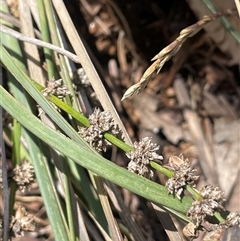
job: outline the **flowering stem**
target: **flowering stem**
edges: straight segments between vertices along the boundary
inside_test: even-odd
[[[155,169],[157,170],[166,176],[170,178],[174,176],[174,172],[160,165],[153,161],[150,161],[150,166]]]
[[[55,96],[50,94],[49,95],[45,97],[57,106],[80,122],[83,126],[88,127],[90,126],[89,119],[82,114],[78,112]],[[133,150],[133,147],[127,144],[123,141],[119,139],[115,136],[113,134],[109,133],[105,132],[107,133],[104,133],[104,138],[105,138],[114,145],[121,149],[122,150],[127,153]],[[150,161],[149,164],[151,167],[168,177],[171,178],[174,176],[174,171],[168,169],[159,164],[154,161]],[[195,200],[202,200],[202,198],[201,194],[197,192],[194,188],[189,185],[186,185],[186,190],[193,196]],[[221,223],[225,222],[224,218],[222,217],[220,213],[215,211],[214,214],[215,218]],[[40,85],[32,80],[32,81],[38,90],[41,91],[45,88]]]
[[[47,97],[50,101],[80,122],[80,123],[86,127],[90,126],[88,118],[83,115],[75,110],[70,106],[65,103],[55,96],[50,94]],[[110,142],[122,150],[127,153],[133,150],[133,147],[127,144],[123,141],[119,139],[115,136],[113,134],[109,133],[105,132],[107,133],[104,133],[104,137]],[[174,176],[174,171],[168,169],[159,164],[154,161],[150,161],[149,164],[151,167],[168,177],[171,178]],[[189,185],[186,185],[186,189],[195,199],[196,200],[201,200],[202,198],[201,194],[198,193],[194,188]],[[220,214],[215,211],[214,215],[220,222],[224,221]],[[36,87],[37,87],[39,91],[41,91],[45,88],[40,85],[34,81],[33,82]],[[216,216],[215,215],[216,212]]]
[[[224,223],[226,221],[221,215],[219,212],[215,211],[214,213],[214,217],[221,223]]]
[[[174,171],[172,171],[168,169],[167,169],[153,161],[150,161],[150,166],[157,170],[166,176],[170,178],[174,176]],[[202,198],[201,194],[198,193],[192,186],[188,185],[186,185],[186,190],[197,200],[201,200]]]
[[[131,151],[132,149],[133,151],[133,147],[127,144],[123,141],[119,139],[113,135],[109,133],[105,132],[107,133],[104,133],[104,137],[110,142],[125,152],[126,152],[126,153]]]
[[[49,95],[47,98],[53,103],[61,109],[73,117],[77,120],[83,125],[86,127],[88,127],[90,126],[88,118],[83,115],[77,111],[67,104],[60,100],[60,99],[53,95]]]
[[[201,194],[196,191],[192,186],[188,185],[186,185],[186,189],[191,195],[192,193],[192,195],[195,199],[199,201],[203,199],[202,198]]]

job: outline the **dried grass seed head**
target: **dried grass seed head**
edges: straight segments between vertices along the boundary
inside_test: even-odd
[[[85,72],[83,68],[79,68],[77,71],[77,74],[80,81],[77,83],[85,86],[90,86],[91,84],[88,78],[88,77]]]
[[[114,121],[112,116],[109,112],[105,111],[101,112],[100,109],[96,108],[93,113],[89,116],[89,120],[90,126],[88,127],[81,127],[79,131],[79,134],[95,149],[99,152],[102,151],[106,151],[106,149],[107,145],[111,145],[111,143],[107,141],[104,137],[104,133],[108,132],[112,134],[121,138],[122,134],[122,133],[118,126],[114,124]]]
[[[195,175],[196,169],[191,169],[191,165],[187,158],[185,160],[182,154],[178,157],[179,156],[172,156],[169,158],[169,162],[168,169],[173,170],[174,172],[174,176],[167,181],[165,185],[167,188],[169,193],[177,196],[178,200],[179,198],[180,200],[183,193],[185,185],[194,185],[195,181],[200,177]]]
[[[130,161],[128,165],[128,170],[142,176],[149,178],[153,176],[153,171],[150,169],[149,162],[152,161],[162,162],[160,161],[164,158],[163,157],[155,152],[159,150],[159,145],[152,143],[150,137],[144,137],[146,138],[142,138],[139,142],[135,142],[133,146],[134,149],[126,154]]]
[[[20,166],[18,165],[14,168],[13,173],[13,178],[19,187],[20,191],[24,192],[26,188],[29,189],[34,181],[34,169],[32,165],[28,162],[24,161]]]

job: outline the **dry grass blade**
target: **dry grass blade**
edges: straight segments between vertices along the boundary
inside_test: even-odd
[[[135,94],[137,94],[143,90],[147,85],[151,78],[152,75],[156,70],[158,74],[159,72],[165,63],[178,52],[182,45],[188,38],[193,36],[201,30],[204,25],[222,16],[225,16],[233,14],[233,10],[228,10],[225,12],[223,12],[212,15],[207,15],[203,17],[203,19],[192,25],[182,30],[177,38],[171,43],[166,47],[159,52],[152,60],[153,61],[155,60],[151,66],[145,71],[142,77],[139,82],[131,86],[125,93],[122,98],[122,100],[123,100]]]
[[[37,46],[24,42],[24,49],[26,53],[27,59],[27,63],[30,75],[33,79],[36,79],[43,86],[45,82],[40,62],[40,57],[38,51]],[[28,4],[27,6],[27,2],[22,0],[23,1],[19,1],[19,9],[21,26],[22,26],[21,30],[23,34],[32,38],[34,38],[34,32],[33,23],[31,18],[31,14]],[[37,60],[37,62],[32,60]]]
[[[70,52],[52,44],[39,40],[35,38],[29,37],[14,30],[5,26],[0,24],[0,31],[7,34],[12,36],[22,41],[30,43],[41,47],[45,47],[53,50],[61,54],[66,56],[70,59],[76,63],[80,63],[80,62],[77,56],[74,54]]]
[[[238,0],[234,0],[235,2],[235,4],[240,18],[240,2]]]
[[[174,224],[170,215],[165,211],[161,208],[154,204],[152,204],[153,207],[156,212],[156,213],[159,218],[159,219],[163,225],[170,241],[182,241],[182,239],[177,229]]]

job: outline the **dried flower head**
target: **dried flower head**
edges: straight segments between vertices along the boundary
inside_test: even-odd
[[[104,133],[108,132],[121,138],[122,133],[118,126],[119,125],[114,125],[114,121],[113,118],[109,112],[105,111],[101,112],[98,108],[94,110],[94,111],[89,117],[90,126],[88,127],[84,127],[80,128],[79,133],[91,146],[99,152],[102,151],[106,151],[106,149],[107,145],[111,145],[111,143],[107,141],[104,137]]]
[[[222,236],[223,236],[225,230],[226,230],[223,225],[219,224],[208,224],[207,232],[204,237],[204,241],[217,241],[222,240]]]
[[[199,237],[198,236],[198,230],[196,229],[196,225],[191,222],[189,222],[183,229],[183,234],[187,237],[192,239],[193,238]]]
[[[62,99],[68,94],[70,94],[70,92],[67,88],[66,86],[62,86],[62,79],[56,80],[53,78],[47,82],[47,86],[43,91],[42,89],[42,94],[46,97],[50,94],[55,95],[59,98]]]
[[[28,162],[24,161],[20,166],[18,165],[14,168],[13,173],[13,178],[16,182],[19,187],[19,188],[23,193],[27,187],[28,190],[29,188],[30,190],[31,185],[34,181],[34,169],[32,165]]]
[[[25,207],[21,206],[19,206],[16,211],[15,216],[11,216],[10,229],[12,232],[14,237],[19,237],[24,236],[24,231],[32,231],[32,232],[36,230],[36,224],[34,220],[33,215],[27,213]]]
[[[191,165],[188,159],[184,159],[183,155],[178,156],[180,157],[175,156],[171,156],[169,160],[169,164],[168,168],[174,171],[174,176],[167,181],[165,186],[167,187],[169,193],[172,194],[176,195],[178,199],[181,199],[182,193],[183,195],[184,187],[187,185],[191,185],[195,184],[193,183],[200,177],[195,175],[196,169],[191,169]]]
[[[160,162],[163,158],[162,156],[157,154],[156,152],[159,148],[158,144],[153,144],[150,137],[144,137],[146,138],[142,138],[139,142],[135,142],[133,146],[134,148],[133,150],[128,153],[126,153],[127,157],[131,160],[128,165],[128,170],[137,174],[145,177],[150,178],[153,176],[153,172],[150,168],[149,163],[151,161],[155,161]]]
[[[221,204],[224,200],[222,196],[223,196],[223,192],[217,187],[213,187],[212,185],[208,185],[206,186],[200,190],[200,194],[202,195],[202,200],[198,200],[194,201],[190,209],[189,210],[187,215],[192,218],[193,222],[194,220],[196,225],[198,228],[202,222],[206,221],[206,216],[213,216],[214,212],[215,211],[220,210],[224,210],[223,206]]]
[[[78,78],[80,81],[79,80],[80,84],[81,84],[85,86],[90,86],[91,84],[88,78],[88,77],[85,72],[83,68],[79,68],[77,71]]]
[[[226,225],[229,227],[235,226],[239,226],[240,228],[240,214],[236,212],[232,212],[227,216],[226,221]]]

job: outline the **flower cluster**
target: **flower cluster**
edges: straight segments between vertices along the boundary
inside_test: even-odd
[[[142,176],[149,178],[153,177],[153,172],[150,168],[149,166],[149,162],[154,160],[160,162],[163,158],[162,156],[157,154],[156,152],[159,148],[160,147],[156,144],[151,143],[151,138],[147,137],[143,138],[138,142],[135,142],[133,148],[134,146],[134,149],[128,153],[126,153],[127,157],[131,160],[128,165],[128,170]]]
[[[77,71],[77,73],[79,81],[77,83],[78,85],[81,84],[85,86],[90,86],[90,82],[87,75],[86,74],[83,68],[79,68]]]
[[[235,226],[239,226],[240,228],[240,214],[235,212],[232,212],[227,216],[226,221],[226,225],[229,227]]]
[[[172,194],[176,195],[178,199],[181,199],[182,193],[183,195],[184,187],[187,185],[191,185],[195,184],[193,183],[200,177],[195,175],[196,170],[195,169],[191,169],[191,165],[187,158],[184,160],[183,154],[178,157],[176,156],[171,156],[169,160],[169,164],[168,169],[173,170],[174,172],[174,176],[167,181],[165,186],[167,187],[169,193]]]
[[[34,220],[33,215],[27,213],[25,207],[21,206],[19,206],[16,211],[15,216],[11,216],[10,229],[13,234],[14,237],[19,237],[24,236],[24,231],[35,231],[36,229],[36,225]]]
[[[88,127],[84,127],[80,128],[79,133],[91,146],[99,152],[102,151],[106,151],[106,149],[107,145],[111,145],[111,143],[107,141],[104,137],[104,133],[106,133],[107,132],[117,136],[121,136],[123,134],[122,133],[119,128],[118,125],[114,125],[114,121],[113,118],[109,112],[105,111],[101,112],[98,108],[94,110],[94,112],[89,116],[89,120],[90,126]]]
[[[20,166],[18,165],[14,168],[13,173],[13,178],[19,187],[19,188],[23,193],[27,187],[28,190],[29,188],[30,190],[31,185],[34,181],[34,169],[32,165],[28,162],[24,161]]]
[[[42,89],[42,94],[46,97],[50,94],[55,95],[59,98],[62,99],[68,94],[70,94],[70,92],[67,88],[66,86],[62,86],[62,79],[56,80],[53,78],[47,82],[47,86],[43,91]]]
[[[201,190],[200,191],[202,198],[203,199],[194,201],[191,207],[188,211],[187,215],[193,220],[197,228],[205,221],[207,216],[213,216],[214,212],[220,210],[224,210],[223,206],[220,204],[224,201],[223,197],[223,193],[218,187],[214,187],[211,185],[207,185]]]

